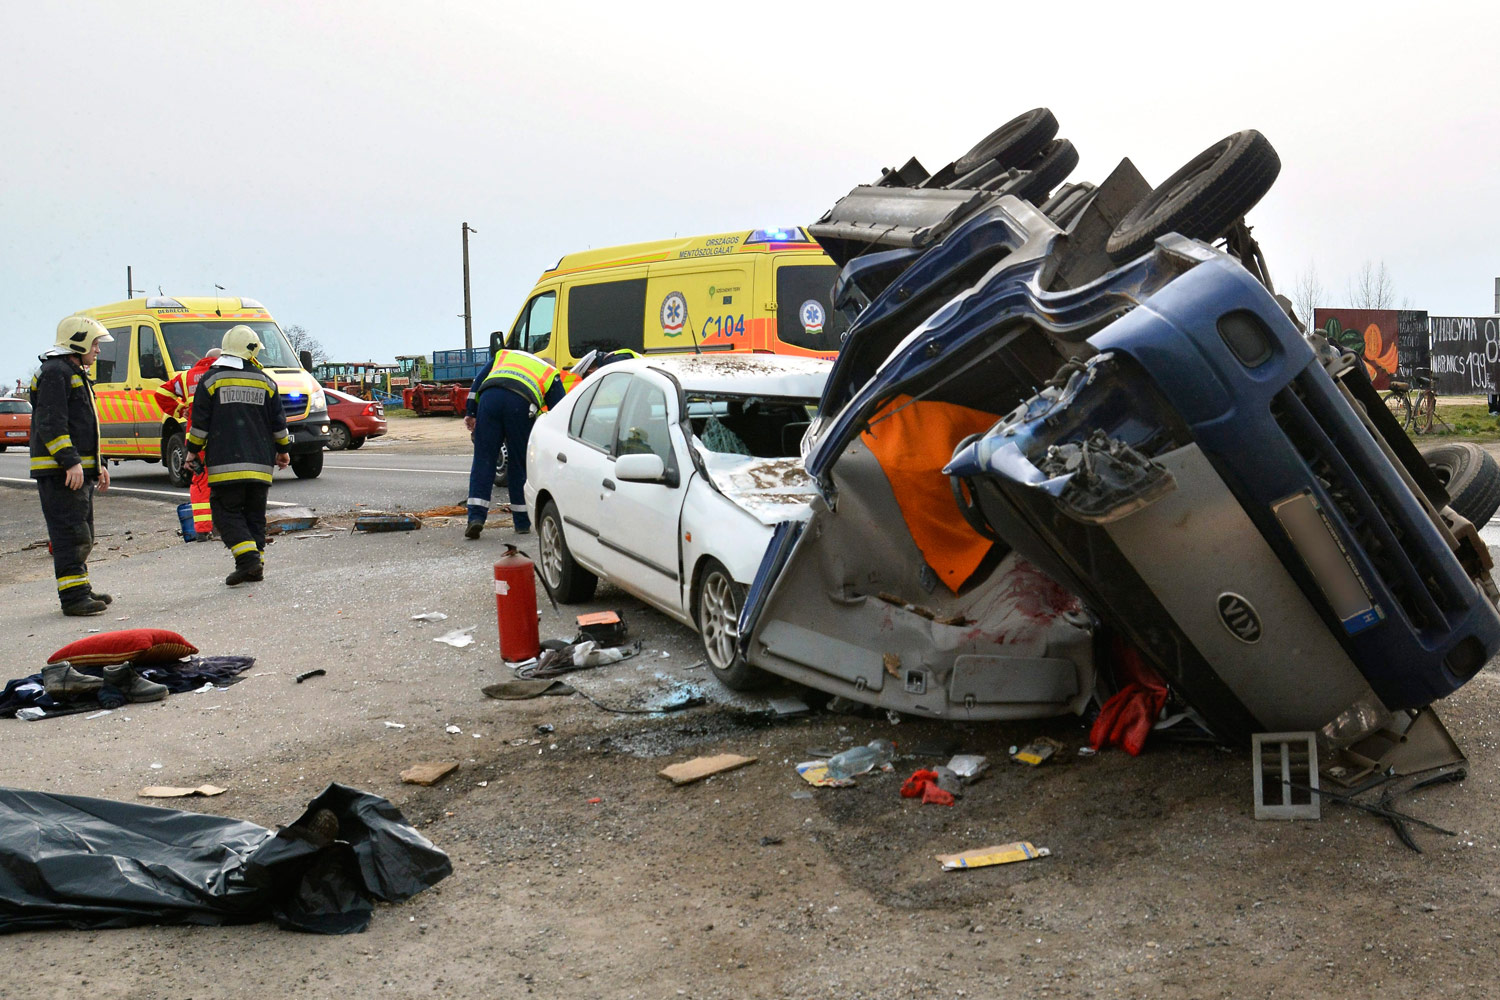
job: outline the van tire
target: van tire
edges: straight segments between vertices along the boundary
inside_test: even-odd
[[[290,459],[290,466],[297,479],[316,479],[322,472],[324,461],[324,453],[321,449],[314,452],[292,455]]]
[[[508,486],[508,449],[506,445],[502,443],[498,458],[493,482],[495,486]]]
[[[954,162],[953,167],[958,176],[966,175],[990,160],[1000,160],[1003,168],[1018,167],[1036,156],[1058,132],[1058,121],[1048,108],[1036,108],[1012,119],[981,140],[967,153]]]
[[[1489,452],[1476,444],[1460,442],[1424,448],[1421,452],[1424,459],[1448,492],[1452,508],[1472,523],[1476,529],[1483,528],[1500,508],[1500,466]]]
[[[1073,144],[1067,139],[1054,139],[1025,166],[1026,174],[1007,192],[1039,206],[1045,202],[1053,189],[1061,185],[1078,165],[1079,155]]]
[[[162,463],[166,470],[171,484],[178,487],[190,486],[192,476],[186,467],[187,451],[184,433],[175,431],[168,439],[163,452]]]

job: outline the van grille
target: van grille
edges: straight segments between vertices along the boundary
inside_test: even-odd
[[[1377,475],[1349,463],[1362,461],[1358,449],[1341,439],[1340,424],[1323,394],[1308,384],[1308,374],[1301,375],[1277,395],[1272,404],[1272,416],[1307,465],[1351,533],[1353,543],[1368,558],[1380,580],[1414,628],[1445,629],[1447,613],[1463,611],[1463,597],[1451,591],[1409,521],[1392,500],[1390,484]]]

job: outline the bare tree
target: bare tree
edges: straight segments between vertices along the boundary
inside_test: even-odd
[[[1326,300],[1326,290],[1321,281],[1315,262],[1310,262],[1307,267],[1298,274],[1293,291],[1293,306],[1298,318],[1303,324],[1305,329],[1311,329],[1314,321],[1314,310]]]
[[[296,352],[307,351],[312,355],[314,364],[321,364],[329,361],[329,354],[324,346],[302,326],[293,324],[282,329]]]
[[[1366,260],[1357,275],[1348,281],[1348,297],[1352,308],[1363,309],[1395,309],[1397,297],[1393,279],[1384,261],[1376,263]]]

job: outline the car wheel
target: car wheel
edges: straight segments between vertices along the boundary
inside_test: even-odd
[[[190,485],[192,476],[186,467],[187,451],[184,433],[178,432],[171,435],[167,443],[163,459],[170,483],[175,486],[184,487]]]
[[[499,486],[504,486],[508,485],[508,449],[506,445],[502,443],[497,462],[496,469],[494,475],[494,485]]]
[[[350,447],[351,434],[347,426],[338,422],[332,422],[330,427],[327,447],[329,451],[340,451],[345,450]]]
[[[1037,108],[1016,117],[989,134],[953,164],[956,174],[961,176],[969,173],[990,160],[1000,160],[1004,168],[1020,166],[1040,152],[1059,130],[1057,120],[1048,108]]]
[[[352,436],[348,444],[348,450],[357,450],[365,444],[367,438],[362,436]]]
[[[1469,443],[1452,443],[1422,449],[1423,458],[1448,492],[1453,509],[1470,521],[1477,528],[1483,528],[1500,508],[1500,466],[1492,455],[1480,446]]]
[[[1045,202],[1053,189],[1063,183],[1079,162],[1079,153],[1068,139],[1050,141],[1046,148],[1023,168],[1027,171],[1006,192],[1039,206]]]
[[[698,627],[709,666],[715,677],[727,688],[737,691],[748,691],[759,687],[764,680],[763,672],[747,663],[738,651],[738,621],[745,595],[744,588],[734,581],[725,568],[715,560],[708,560],[701,571],[694,598],[695,621]]]
[[[324,451],[319,451],[290,456],[290,467],[298,479],[316,479],[322,472],[324,461]]]
[[[0,444],[0,453],[4,453],[7,449],[7,445]]]
[[[578,603],[593,598],[598,578],[575,562],[567,546],[561,516],[555,503],[549,499],[542,505],[537,522],[539,566],[543,579],[555,598],[561,603]]]
[[[1175,231],[1186,237],[1211,242],[1223,236],[1232,224],[1246,214],[1269,190],[1280,172],[1280,158],[1264,135],[1255,130],[1246,130],[1227,137],[1197,155],[1127,213],[1106,242],[1106,252],[1114,262],[1123,263],[1147,252],[1158,237]]]

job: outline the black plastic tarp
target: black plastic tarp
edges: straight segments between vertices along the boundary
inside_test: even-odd
[[[453,871],[447,856],[408,824],[397,808],[383,798],[335,783],[328,786],[292,825],[273,831],[249,822],[204,814],[93,798],[0,788],[0,933],[59,927],[87,929],[149,924],[232,924],[274,919],[285,928],[331,934],[362,932],[368,925],[375,901],[400,902],[437,883]],[[312,832],[314,814],[326,808],[338,821],[337,839],[331,842]]]

